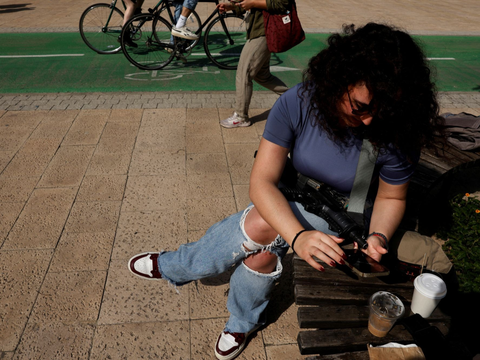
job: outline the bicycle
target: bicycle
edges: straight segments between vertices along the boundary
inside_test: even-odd
[[[156,11],[149,9],[150,14],[141,14],[129,20],[122,31],[121,39],[121,47],[128,60],[140,69],[149,70],[158,70],[164,68],[175,58],[186,61],[186,57],[190,55],[198,40],[187,40],[176,37],[171,38],[171,24],[161,16],[163,5],[161,9]],[[243,16],[232,13],[220,13],[216,6],[205,22],[201,23],[198,29],[194,31],[200,38],[202,31],[206,26],[203,45],[207,57],[219,68],[233,70],[237,68],[241,51],[246,41],[246,24]],[[132,47],[127,45],[124,40],[127,35],[138,46]],[[218,0],[211,0],[216,5],[220,4]]]
[[[81,37],[88,47],[100,54],[113,54],[121,51],[121,45],[118,41],[118,38],[121,34],[124,14],[120,9],[116,7],[118,0],[112,0],[111,4],[103,3],[94,4],[85,9],[80,18],[79,25],[79,29]],[[171,7],[177,6],[173,1],[164,0],[160,0],[151,11],[160,13],[166,9],[172,23],[174,23],[176,10],[172,11]],[[187,21],[188,27],[194,31],[198,29],[200,25],[200,20],[197,14],[192,12]],[[121,0],[125,11],[126,6],[123,0]]]

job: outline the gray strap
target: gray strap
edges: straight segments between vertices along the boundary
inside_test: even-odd
[[[367,194],[370,186],[373,173],[378,153],[374,151],[373,146],[369,140],[365,139],[363,141],[353,186],[351,193],[347,211],[352,218],[359,224],[363,225],[363,215]]]

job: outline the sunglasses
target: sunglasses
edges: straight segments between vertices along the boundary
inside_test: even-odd
[[[371,103],[367,105],[358,106],[358,102],[356,108],[354,108],[352,101],[349,94],[349,91],[347,91],[348,98],[351,106],[352,112],[352,114],[359,116],[369,115],[373,115],[373,101],[369,102]]]

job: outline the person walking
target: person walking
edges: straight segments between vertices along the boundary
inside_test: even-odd
[[[219,11],[222,12],[233,10],[238,13],[242,12],[247,14],[247,40],[241,53],[236,74],[236,103],[234,113],[228,118],[220,122],[221,126],[228,128],[243,127],[252,125],[249,119],[248,113],[253,92],[253,80],[262,86],[280,95],[287,91],[289,87],[281,80],[270,73],[270,62],[271,54],[268,48],[265,33],[263,10],[274,13],[285,13],[291,6],[292,0],[243,0],[235,3],[222,3],[218,5]]]

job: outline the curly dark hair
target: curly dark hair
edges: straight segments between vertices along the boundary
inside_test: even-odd
[[[364,127],[364,135],[372,141],[376,148],[385,149],[390,143],[403,152],[410,154],[417,152],[424,146],[431,145],[435,138],[435,134],[442,134],[443,118],[439,116],[439,106],[436,99],[436,90],[431,78],[431,72],[422,49],[407,33],[391,26],[371,23],[357,29],[352,25],[344,26],[342,34],[334,34],[329,37],[327,47],[309,61],[308,69],[303,73],[304,89],[300,96],[310,99],[311,114],[315,123],[323,127],[333,140],[345,142],[348,137],[349,130],[342,127],[341,114],[338,105],[351,85],[364,84],[372,95],[375,109],[371,125]]]

